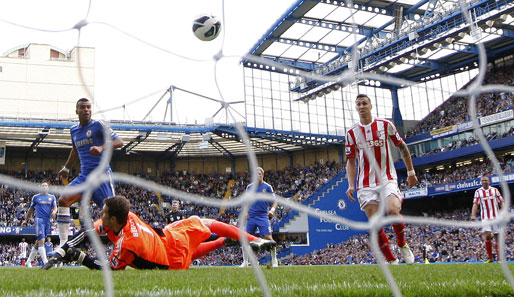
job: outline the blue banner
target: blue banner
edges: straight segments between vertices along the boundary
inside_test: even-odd
[[[34,226],[30,227],[12,226],[0,226],[0,236],[9,235],[36,235],[36,231]]]
[[[308,217],[309,235],[309,244],[305,246],[292,246],[292,251],[297,255],[302,255],[317,250],[325,248],[330,243],[336,244],[342,242],[355,235],[363,233],[367,231],[352,229],[346,225],[323,218],[311,216]],[[347,178],[339,182],[331,181],[336,184],[330,187],[323,193],[321,193],[311,207],[315,210],[316,213],[343,217],[350,220],[363,222],[367,220],[365,213],[360,209],[359,202],[350,202],[345,193],[348,187]]]

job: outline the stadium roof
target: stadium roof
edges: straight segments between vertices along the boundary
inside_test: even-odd
[[[234,125],[219,124],[209,125],[176,125],[164,122],[147,122],[111,121],[110,126],[124,141],[125,146],[121,149],[127,153],[161,153],[165,156],[176,156],[180,154],[181,157],[222,156],[229,158],[246,154],[245,146]],[[39,148],[71,148],[71,142],[69,128],[77,122],[50,120],[0,118],[0,141],[4,141],[8,147],[21,147],[30,148],[35,151]],[[286,154],[309,147],[326,147],[344,144],[344,137],[340,136],[300,133],[298,132],[242,127],[250,137],[250,144],[256,153],[271,153]]]
[[[351,7],[346,1],[334,0],[299,0],[289,9],[255,45],[248,54],[261,57],[287,66],[287,71],[291,74],[291,67],[325,76],[340,74],[352,64],[352,52],[356,47],[359,52],[358,71],[382,73],[414,81],[423,81],[465,70],[477,66],[478,56],[477,43],[482,42],[486,45],[488,58],[509,54],[514,50],[514,4],[512,0],[488,1],[466,1],[476,29],[470,31],[458,0],[356,0]],[[291,89],[297,92],[304,93],[324,83],[299,77]],[[263,69],[263,65],[255,62],[248,56],[243,62],[246,67]],[[285,70],[269,67],[273,72]]]

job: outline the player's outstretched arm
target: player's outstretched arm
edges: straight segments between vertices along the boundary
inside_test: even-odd
[[[75,146],[73,145],[72,149],[69,154],[68,158],[62,169],[58,172],[58,176],[62,179],[62,178],[67,179],[68,177],[70,167],[71,168],[78,158],[78,152]]]
[[[401,155],[407,169],[408,176],[407,179],[408,183],[408,187],[411,188],[417,184],[418,182],[414,168],[412,160],[409,149],[404,141],[403,140],[399,147]]]

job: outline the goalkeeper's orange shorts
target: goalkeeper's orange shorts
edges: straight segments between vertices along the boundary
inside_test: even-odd
[[[169,264],[169,269],[188,269],[191,263],[193,255],[200,244],[210,237],[211,233],[210,229],[204,225],[198,216],[191,216],[191,217],[167,225],[163,231],[165,236],[167,253]]]

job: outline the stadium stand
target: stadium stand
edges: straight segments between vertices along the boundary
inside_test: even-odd
[[[468,98],[462,97],[451,97],[425,117],[421,122],[417,124],[415,128],[406,133],[406,137],[409,137],[446,127],[470,121],[468,110]],[[507,110],[513,109],[514,103],[514,95],[506,93],[483,93],[477,100],[477,117],[485,116],[501,112]],[[489,84],[514,85],[514,73],[512,68],[491,68],[486,75],[485,82]],[[478,143],[476,139],[469,139],[467,143],[463,143],[462,146]],[[497,134],[489,137],[499,137]]]
[[[422,170],[418,170],[419,183],[417,186],[418,188],[441,184],[453,183],[459,181],[476,178],[482,175],[489,175],[493,174],[493,169],[491,163],[488,159],[480,158],[460,163],[470,163],[459,166],[451,166],[449,163],[442,166],[440,164],[431,168]],[[510,153],[503,156],[498,156],[499,161],[504,173],[511,173],[514,169],[513,161],[514,157]],[[406,190],[407,186],[405,178],[400,178],[399,183],[401,190]]]

